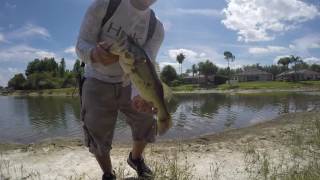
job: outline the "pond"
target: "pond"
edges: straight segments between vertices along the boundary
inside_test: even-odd
[[[212,134],[224,131],[230,129],[246,127],[261,122],[273,119],[284,113],[302,112],[316,110],[320,110],[320,96],[314,94],[292,93],[282,93],[276,94],[271,94],[230,95],[222,94],[177,95],[170,101],[169,108],[173,118],[174,126],[165,136],[160,137],[160,139],[185,139],[208,134]],[[81,138],[83,137],[80,119],[80,108],[78,98],[64,97],[20,97],[0,96],[0,143],[12,142],[19,143],[28,143],[37,142],[45,139],[62,137],[75,138]],[[119,114],[114,140],[118,142],[126,142],[131,140],[131,133],[129,128],[124,121],[125,115]]]

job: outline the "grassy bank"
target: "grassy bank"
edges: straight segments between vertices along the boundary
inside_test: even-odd
[[[35,90],[18,90],[12,91],[8,93],[2,93],[2,95],[15,96],[77,96],[78,94],[78,89],[72,88],[65,88],[63,89],[53,89]]]
[[[216,180],[233,179],[242,180],[269,179],[292,180],[313,180],[320,179],[320,112],[309,112],[285,115],[268,122],[237,130],[232,130],[222,133],[184,141],[162,142],[149,146],[145,153],[146,160],[155,172],[155,179],[188,180]],[[21,147],[1,151],[0,162],[0,179],[65,179],[69,180],[92,179],[101,179],[101,172],[96,162],[83,145],[76,143],[49,142]],[[136,179],[135,173],[125,164],[131,146],[123,143],[113,146],[112,159],[118,178],[130,180]]]
[[[171,87],[174,93],[205,93],[209,92],[222,93],[227,93],[230,91],[243,91],[249,93],[250,90],[252,90],[252,93],[257,93],[266,91],[270,91],[279,90],[286,91],[320,90],[320,81],[312,81],[290,82],[284,82],[272,81],[270,82],[246,82],[240,83],[236,85],[231,85],[226,84],[218,86],[219,87],[213,86],[202,86],[194,84],[190,84],[182,85]],[[2,93],[2,95],[17,96],[78,96],[78,89],[72,88],[66,88],[64,89],[54,89],[25,91],[25,90],[21,91],[19,90],[13,91],[9,93]]]
[[[241,90],[257,90],[264,89],[262,90],[271,89],[281,89],[283,90],[288,89],[292,90],[293,89],[320,89],[320,81],[311,81],[291,82],[283,82],[275,81],[271,81],[269,82],[243,82],[236,85],[231,85],[231,86],[227,84],[221,85],[216,88],[219,90],[228,90],[232,89]]]

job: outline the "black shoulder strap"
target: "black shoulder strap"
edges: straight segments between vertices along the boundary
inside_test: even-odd
[[[155,14],[153,10],[151,10],[150,14],[150,18],[148,32],[146,42],[148,42],[153,36],[155,32],[157,23],[157,19]]]
[[[101,26],[100,28],[102,29],[103,27],[110,19],[114,14],[115,12],[118,8],[121,2],[121,0],[110,0],[109,3],[106,13],[102,21]],[[85,63],[83,61],[81,64],[81,67],[85,68],[83,67],[85,67]]]
[[[103,19],[101,24],[101,28],[103,28],[103,27],[110,19],[112,17],[119,6],[121,2],[121,0],[110,0],[109,3],[106,13],[106,14]]]

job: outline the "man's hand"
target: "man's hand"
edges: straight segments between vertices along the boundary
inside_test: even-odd
[[[99,63],[104,65],[106,66],[115,63],[119,60],[119,56],[113,54],[107,51],[109,50],[110,45],[104,42],[97,44],[97,46],[91,51],[91,55],[92,63]]]
[[[153,114],[157,113],[157,111],[155,107],[154,109],[153,103],[149,102],[146,101],[139,96],[135,96],[132,100],[132,105],[135,110],[139,112],[150,113],[148,114]]]

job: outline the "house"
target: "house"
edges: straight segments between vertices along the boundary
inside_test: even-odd
[[[291,81],[295,79],[296,76],[296,80],[302,81],[309,80],[320,80],[320,73],[313,71],[305,69],[303,70],[299,70],[295,72],[296,71],[289,71],[282,73],[278,75],[277,75],[276,79],[278,80],[282,80]]]
[[[272,81],[273,79],[273,75],[270,73],[257,69],[251,69],[244,71],[233,76],[232,80],[236,80],[240,82],[257,81]]]
[[[187,76],[183,77],[183,82],[187,84],[201,84],[206,83],[206,79],[205,76],[201,75],[197,76],[193,76],[195,77],[189,76]],[[208,78],[208,82],[214,82],[215,80],[215,75],[212,75],[207,77]]]

